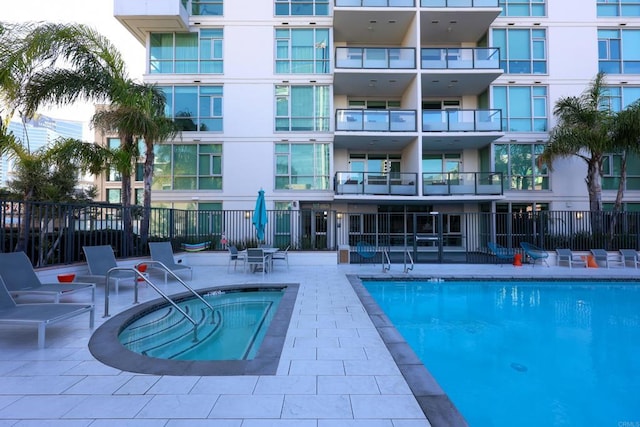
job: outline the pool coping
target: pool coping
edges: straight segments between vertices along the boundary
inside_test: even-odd
[[[296,283],[284,283],[282,284],[244,284],[212,287],[197,290],[198,293],[232,290],[273,289],[284,289],[284,293],[278,307],[256,356],[250,360],[200,361],[188,361],[168,360],[149,357],[130,351],[119,342],[118,336],[124,325],[133,317],[167,304],[165,300],[160,298],[135,306],[120,313],[108,320],[93,333],[88,344],[89,350],[96,359],[109,366],[125,371],[144,374],[187,376],[222,376],[245,375],[275,375],[277,370],[300,284]],[[192,297],[192,293],[184,292],[171,295],[172,299],[178,299]]]

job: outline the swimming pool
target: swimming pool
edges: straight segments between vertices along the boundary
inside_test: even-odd
[[[187,292],[170,297],[198,323],[198,340],[194,340],[192,324],[161,298],[137,306],[118,314],[98,328],[89,341],[89,349],[95,358],[112,367],[132,372],[166,375],[275,375],[298,289],[298,284],[277,285],[242,285],[211,288],[197,291],[213,306],[213,311]]]
[[[436,379],[471,426],[616,426],[640,422],[640,287],[632,283],[538,282],[399,282],[363,281],[364,286]]]

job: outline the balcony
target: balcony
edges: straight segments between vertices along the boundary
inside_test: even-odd
[[[424,110],[422,114],[422,122],[423,132],[501,132],[501,110],[497,109],[491,109],[489,110]]]
[[[399,7],[415,7],[415,0],[335,0],[335,7],[386,7],[390,8]]]
[[[475,42],[484,36],[495,19],[499,16],[501,9],[498,4],[498,0],[420,0],[422,26],[421,31],[421,44],[425,44]]]
[[[154,0],[153,2],[146,0],[114,0],[114,17],[133,35],[143,44],[146,42],[146,35],[150,32],[184,32],[188,31],[189,25],[189,15],[184,0]]]
[[[417,132],[417,127],[416,122],[417,112],[414,110],[380,110],[351,109],[347,110],[336,110],[336,116],[335,127],[337,131],[368,132]]]
[[[423,195],[428,196],[503,196],[503,177],[502,173],[490,172],[451,172],[447,173],[437,172],[423,172]]]
[[[415,10],[416,0],[336,0],[333,10],[333,33],[334,47],[343,44],[355,44],[361,42],[372,46],[376,45],[401,46],[411,33],[411,28],[415,27],[416,17]]]
[[[334,181],[335,195],[377,195],[400,196],[417,196],[417,173],[403,173],[393,172],[386,174],[358,172],[337,172]]]
[[[409,69],[414,70],[416,67],[416,56],[415,49],[411,48],[373,48],[351,47],[338,47],[336,50],[335,68],[364,69]]]

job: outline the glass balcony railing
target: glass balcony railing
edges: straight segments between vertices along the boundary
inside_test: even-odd
[[[489,7],[498,8],[498,0],[421,0],[420,3],[421,7],[436,8],[457,7],[461,8],[480,7]]]
[[[449,110],[423,110],[422,115],[422,124],[423,132],[498,132],[502,130],[501,126],[502,110],[497,109],[481,110],[460,110],[453,109]]]
[[[335,7],[415,7],[415,1],[413,0],[335,0]]]
[[[391,172],[387,173],[343,172],[337,172],[334,181],[334,187],[336,195],[354,194],[367,195],[394,195],[417,196],[417,173],[409,173]]]
[[[500,50],[497,48],[423,48],[421,51],[421,67],[424,69],[500,69]]]
[[[337,47],[336,54],[335,68],[365,69],[416,69],[416,53],[414,48],[367,48],[345,47]]]
[[[398,110],[351,109],[347,110],[336,110],[336,131],[360,131],[383,132],[415,132],[417,129],[416,122],[417,112],[414,110]]]
[[[459,195],[503,195],[502,185],[503,177],[502,173],[492,172],[423,172],[423,195],[427,196],[442,195],[448,196]]]

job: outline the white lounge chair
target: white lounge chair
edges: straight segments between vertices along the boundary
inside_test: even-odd
[[[89,327],[93,329],[94,323],[94,304],[48,303],[26,304],[16,304],[5,285],[4,281],[0,277],[0,325],[21,326],[25,325],[30,326],[37,326],[38,330],[38,348],[44,348],[45,342],[46,327],[50,325],[76,316],[88,312],[90,313]]]
[[[174,273],[184,271],[188,271],[192,280],[193,276],[193,272],[190,266],[182,264],[176,263],[173,253],[171,242],[166,241],[164,242],[150,242],[149,247],[152,261],[157,261],[163,264]],[[158,269],[164,273],[164,279],[166,285],[168,272],[159,266],[155,266],[154,264],[149,264],[149,268]]]
[[[600,262],[604,263],[605,267],[609,269],[611,265],[616,265],[623,266],[623,262],[621,258],[619,253],[615,253],[611,252],[611,253],[603,249],[591,249],[590,251],[594,258],[596,263]]]
[[[113,268],[118,267],[115,257],[113,249],[110,245],[102,245],[98,246],[84,246],[83,249],[86,259],[89,272],[89,276],[77,276],[78,280],[82,280],[99,283],[106,283],[106,277],[108,272]],[[133,271],[116,270],[109,273],[109,278],[110,282],[114,283],[116,293],[118,293],[120,280],[130,280],[135,286],[136,282],[136,273]]]
[[[582,267],[586,267],[587,263],[586,259],[574,254],[570,249],[556,249],[557,257],[557,265],[559,266],[561,262],[567,262],[569,267],[572,268],[574,264]]]
[[[633,249],[621,249],[619,250],[622,259],[622,263],[626,266],[631,265],[637,269],[640,264],[640,258],[637,251]]]
[[[9,293],[14,297],[18,297],[21,295],[35,295],[52,296],[55,303],[59,303],[61,296],[83,291],[91,291],[91,301],[95,302],[95,285],[92,283],[82,283],[78,282],[70,283],[42,283],[36,274],[30,260],[24,252],[14,252],[12,253],[0,253],[0,274]]]

